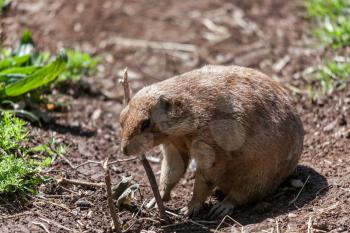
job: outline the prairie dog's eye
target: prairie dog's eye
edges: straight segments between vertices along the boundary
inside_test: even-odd
[[[141,129],[140,127],[141,131],[142,131],[146,130],[150,125],[151,121],[150,123],[150,119],[147,119],[143,120],[141,124]]]

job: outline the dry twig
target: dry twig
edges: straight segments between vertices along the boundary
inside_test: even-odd
[[[126,159],[122,159],[109,162],[108,161],[108,166],[116,164],[122,162],[127,162],[132,161],[137,159],[139,158],[135,156],[135,157],[130,158]],[[91,163],[94,164],[102,165],[102,162],[100,161],[89,160],[87,161],[82,163],[74,167],[74,169],[76,169],[83,166]]]
[[[32,221],[32,224],[40,226],[45,232],[50,233],[50,232],[44,224],[39,222]]]
[[[312,220],[313,216],[310,216],[308,221],[307,228],[307,233],[312,233],[313,231],[312,224]]]
[[[60,157],[72,168],[74,169],[74,167],[71,161],[66,157],[62,154],[58,154],[59,156]]]
[[[109,162],[108,165],[108,166],[122,162],[127,162],[132,161],[137,159],[139,158],[135,156],[135,157],[130,158],[126,159],[122,159]]]
[[[90,163],[95,164],[101,165],[102,164],[101,161],[97,161],[89,160],[87,161],[82,163],[74,167],[74,169],[78,169],[80,167],[84,166],[88,164],[92,164]]]
[[[196,52],[197,50],[197,46],[192,44],[187,44],[172,42],[165,42],[151,41],[136,39],[118,37],[114,37],[109,39],[103,42],[105,43],[102,43],[106,45],[109,44],[114,44],[125,47],[131,47],[148,48],[157,50],[161,50],[191,52]]]
[[[309,175],[301,188],[298,193],[296,197],[289,203],[290,205],[296,202],[296,201],[299,197],[301,193],[304,188],[310,177]]]
[[[105,187],[105,184],[103,183],[95,183],[83,181],[70,179],[62,178],[57,179],[57,181],[58,185],[64,185],[69,184],[85,186],[95,188],[100,188]]]
[[[121,232],[121,228],[120,226],[119,219],[114,202],[113,201],[113,197],[112,190],[111,185],[112,187],[110,173],[108,165],[108,157],[103,163],[103,168],[105,172],[105,184],[106,188],[108,205],[110,210],[111,215],[113,222],[114,228],[116,232]]]
[[[24,213],[13,214],[15,215],[4,216],[0,216],[0,221],[9,220],[9,219],[18,218],[25,215],[32,213],[30,212],[22,212]]]
[[[139,156],[139,158],[143,166],[147,176],[152,189],[153,194],[155,198],[158,207],[160,218],[163,220],[167,223],[169,222],[168,218],[166,214],[164,205],[162,199],[160,195],[159,190],[154,173],[145,155],[146,154],[143,154]],[[122,81],[123,86],[124,90],[124,102],[126,106],[130,100],[130,90],[128,80],[127,69],[125,69]]]
[[[129,85],[128,79],[127,66],[124,70],[123,77],[120,81],[122,83],[124,92],[124,105],[127,105],[129,103],[131,96],[130,98],[131,94],[131,93]]]
[[[280,233],[280,230],[279,223],[278,219],[275,220],[276,224],[276,233]]]
[[[33,202],[34,206],[36,204],[45,204],[43,205],[48,204],[53,206],[60,207],[60,208],[65,210],[69,212],[71,211],[71,210],[65,206],[61,205],[62,204],[57,204],[57,203],[45,200],[41,200],[43,201],[39,201]]]
[[[226,215],[219,224],[214,231],[214,233],[220,232],[219,231],[220,227],[224,224],[226,219],[228,219],[235,223],[236,224],[241,228],[241,232],[244,232],[244,226],[240,223],[228,215]],[[231,228],[233,228],[234,225],[233,224]]]
[[[138,215],[142,210],[144,205],[145,205],[145,201],[144,200],[139,209],[133,217],[133,219],[137,219],[136,218]],[[135,221],[131,224],[130,225],[127,229],[123,230],[123,233],[126,232],[127,232],[134,226],[137,221],[138,220],[133,220]]]
[[[79,231],[74,230],[64,226],[57,222],[43,217],[39,217],[39,219],[47,223],[47,224],[51,224],[58,228],[62,229],[68,232],[72,232],[76,233]],[[38,213],[37,213],[36,214],[40,216],[42,215]]]
[[[208,230],[210,229],[206,226],[198,222],[191,219],[190,218],[189,222],[202,228],[206,230]]]

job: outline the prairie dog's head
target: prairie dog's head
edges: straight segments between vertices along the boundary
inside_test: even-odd
[[[128,155],[144,153],[154,147],[164,142],[168,138],[172,136],[177,136],[185,134],[189,128],[188,127],[187,113],[181,100],[175,98],[169,94],[162,93],[151,86],[141,89],[129,102],[129,103],[122,111],[120,115],[120,122],[122,129],[121,149],[124,154]]]

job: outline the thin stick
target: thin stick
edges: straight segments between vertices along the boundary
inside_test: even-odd
[[[168,210],[166,210],[166,213],[178,218],[182,217],[181,216],[172,212]]]
[[[276,224],[276,233],[280,233],[279,223],[278,219],[275,220]]]
[[[167,224],[169,222],[168,218],[166,214],[165,209],[159,190],[154,173],[145,155],[143,154],[139,157],[142,164],[147,175],[149,182],[151,186],[152,190],[154,196],[159,210],[160,218],[164,220]]]
[[[43,201],[37,201],[32,204],[48,204],[54,206],[59,207],[69,212],[71,211],[70,209],[60,204],[54,203],[56,202],[52,202],[45,200],[41,200]]]
[[[141,217],[143,218],[138,218],[138,220],[140,220],[143,221],[141,220],[150,221],[156,223],[158,223],[158,221],[151,218],[145,217]]]
[[[57,227],[58,228],[62,229],[68,232],[79,232],[77,231],[64,226],[57,222],[46,218],[40,217],[39,218],[39,219],[49,224],[51,224]],[[40,216],[37,212],[36,214],[38,214]]]
[[[144,205],[145,205],[145,201],[144,201],[137,212],[136,213],[133,217],[133,219],[136,219],[136,220],[133,220],[135,221],[131,224],[130,225],[127,229],[123,230],[123,232],[126,232],[130,230],[134,225],[137,221],[136,217],[138,216],[138,215],[141,211]]]
[[[131,96],[130,89],[128,79],[127,66],[124,70],[123,77],[120,82],[122,83],[124,91],[124,105],[127,105],[129,103],[130,99],[130,94]]]
[[[313,231],[312,224],[312,220],[313,216],[310,216],[308,221],[307,228],[307,233],[312,233]]]
[[[297,195],[289,204],[290,205],[296,202],[296,201],[299,197],[301,193],[304,188],[310,177],[309,175],[303,185],[299,191]]]
[[[1,221],[7,220],[9,219],[16,218],[26,215],[30,214],[32,212],[22,212],[24,213],[20,213],[8,216],[4,216],[2,217],[1,215],[0,220]]]
[[[74,169],[78,169],[78,168],[88,164],[92,164],[90,163],[95,164],[101,165],[101,161],[97,161],[89,160],[87,161],[82,163],[74,167]]]
[[[127,162],[135,160],[136,160],[139,158],[136,156],[131,158],[126,159],[122,159],[109,162],[108,165],[108,166],[122,162]]]
[[[132,161],[138,159],[138,157],[134,156],[136,157],[133,157],[126,159],[115,160],[115,161],[108,162],[108,166],[122,162],[127,162]],[[89,160],[87,161],[82,163],[74,167],[74,169],[76,169],[82,166],[92,163],[92,164],[96,164],[100,165],[103,163],[100,161]]]
[[[239,225],[240,228],[241,226],[241,231],[242,233],[244,229],[243,225],[236,220],[231,217],[228,215],[226,215],[219,224],[214,231],[216,233],[225,222],[225,221],[227,218],[234,222],[235,224]]]
[[[113,201],[113,197],[112,190],[111,185],[112,187],[110,173],[108,165],[108,157],[103,163],[103,168],[105,172],[105,182],[106,186],[107,198],[108,204],[113,222],[114,228],[116,232],[121,232],[121,228],[120,226],[119,219],[114,202]]]
[[[105,184],[103,183],[95,183],[83,181],[77,180],[73,180],[64,178],[60,178],[56,180],[59,185],[64,185],[69,184],[85,186],[90,187],[97,188],[101,188],[105,187]]]
[[[201,227],[207,230],[210,229],[208,227],[202,224],[191,219],[189,219],[189,222],[193,224]]]
[[[50,232],[44,224],[39,222],[32,221],[32,224],[40,226],[45,232],[50,233]]]
[[[171,42],[165,42],[151,41],[136,39],[117,37],[115,37],[110,39],[105,42],[107,44],[116,44],[120,46],[128,47],[132,47],[149,48],[157,50],[182,51],[185,52],[196,52],[198,49],[196,45],[190,44],[179,43]]]
[[[72,168],[74,169],[74,167],[70,160],[62,154],[58,154],[59,156],[60,157]]]
[[[154,173],[145,155],[143,154],[139,156],[139,158],[143,166],[149,181],[154,196],[158,207],[160,218],[166,222],[164,223],[166,223],[170,222],[166,214],[165,209],[159,190]],[[130,99],[130,90],[128,80],[127,69],[125,69],[123,78],[122,82],[124,90],[124,104],[126,105],[129,103]]]

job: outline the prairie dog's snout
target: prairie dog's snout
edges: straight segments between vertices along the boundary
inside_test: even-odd
[[[164,159],[161,168],[160,187],[161,195],[165,201],[170,198],[170,192],[186,171],[190,158],[194,158],[197,164],[193,196],[191,201],[184,211],[188,214],[196,214],[201,206],[211,192],[214,185],[225,193],[226,197],[223,202],[212,210],[213,215],[228,213],[235,206],[258,200],[275,190],[282,181],[294,171],[302,151],[304,133],[301,121],[287,93],[279,84],[260,72],[252,69],[236,66],[208,66],[177,76],[141,89],[131,100],[128,105],[121,113],[120,120],[122,127],[122,137],[121,148],[122,152],[129,155],[143,153],[160,144]]]

